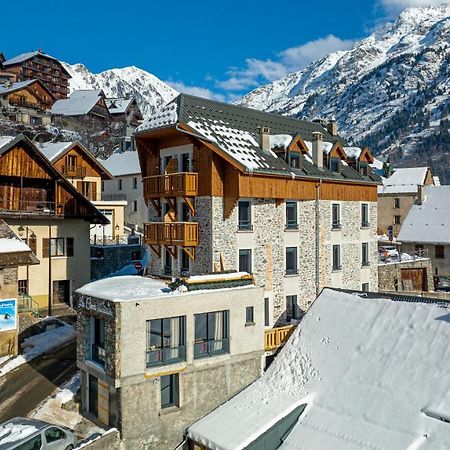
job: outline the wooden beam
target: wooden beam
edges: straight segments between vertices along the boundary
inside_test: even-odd
[[[191,198],[189,197],[184,197],[183,196],[184,200],[188,206],[193,217],[194,215],[195,217],[195,213],[196,213],[194,204]]]
[[[195,248],[193,247],[182,247],[182,249],[188,256],[192,261],[195,261]]]
[[[157,245],[156,246],[152,245],[149,245],[150,249],[158,256],[159,259],[161,256],[161,246]]]
[[[177,259],[177,254],[176,247],[174,246],[164,245],[164,246],[174,259]]]
[[[158,215],[159,217],[161,214],[161,212],[160,199],[150,199],[150,201],[151,203]]]

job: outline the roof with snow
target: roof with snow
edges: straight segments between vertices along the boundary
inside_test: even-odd
[[[137,151],[127,151],[122,153],[118,152],[113,153],[105,160],[99,160],[102,165],[115,177],[119,176],[128,175],[141,174],[141,169]]]
[[[414,168],[404,168],[396,169],[394,173],[390,177],[383,180],[383,185],[378,187],[378,193],[380,194],[411,193],[409,194],[417,193],[418,185],[424,185],[426,180],[427,175],[430,170],[428,167],[416,167]]]
[[[11,93],[24,88],[32,84],[38,80],[25,80],[27,81],[23,81],[12,83],[9,86],[4,84],[0,84],[0,95],[3,95]]]
[[[444,186],[425,186],[424,191],[424,200],[422,205],[414,204],[411,208],[403,222],[397,239],[402,242],[414,242],[434,244],[450,244],[450,185]]]
[[[96,90],[81,90],[73,91],[69,98],[57,100],[52,107],[52,114],[58,115],[75,116],[88,114],[94,107],[97,104],[101,97],[105,97],[101,88]]]
[[[134,98],[107,98],[106,101],[107,106],[111,114],[121,114],[125,113],[132,104],[134,102]]]
[[[230,157],[245,170],[249,172],[270,173],[290,176],[331,178],[351,181],[370,182],[377,183],[380,179],[369,170],[369,176],[360,175],[354,168],[350,167],[341,173],[332,172],[325,167],[321,170],[309,161],[305,161],[301,168],[293,168],[272,151],[263,151],[259,143],[260,131],[262,127],[268,127],[270,131],[272,149],[277,142],[285,145],[288,140],[299,134],[306,142],[313,140],[313,133],[320,132],[324,137],[324,152],[331,148],[334,142],[343,142],[339,136],[333,136],[324,128],[320,124],[256,110],[236,105],[228,104],[185,94],[181,94],[171,102],[153,115],[137,128],[137,138],[144,133],[178,125],[182,125],[186,130],[198,135],[200,139],[209,142]]]
[[[393,301],[382,297],[376,298],[324,289],[266,373],[246,389],[190,427],[187,434],[189,438],[214,450],[242,450],[298,406],[304,404],[308,406],[279,448],[283,450],[318,449],[349,450],[365,449],[380,450],[415,448],[436,449],[450,448],[450,377],[450,314],[444,304],[421,303],[405,298],[401,301]]]

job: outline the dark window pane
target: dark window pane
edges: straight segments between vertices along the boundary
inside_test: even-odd
[[[179,402],[178,397],[178,391],[179,393],[178,385],[179,381],[178,374],[172,374],[170,375],[161,376],[160,380],[161,394],[161,408],[166,408],[172,406],[178,406]]]
[[[205,340],[207,339],[207,314],[199,314],[195,315],[195,339],[198,340],[202,339]]]
[[[297,248],[295,247],[290,247],[286,248],[286,273],[288,274],[292,274],[297,273],[298,269],[297,264]]]
[[[286,227],[289,228],[296,228],[298,227],[297,216],[297,203],[295,202],[286,202]]]
[[[252,273],[251,251],[250,249],[249,249],[245,249],[243,250],[239,250],[239,271],[241,272],[245,272]]]
[[[332,228],[340,228],[340,205],[338,204],[333,204],[332,207]]]
[[[251,229],[251,209],[250,202],[248,201],[239,201],[238,206],[238,228],[241,229]]]
[[[264,322],[265,326],[270,326],[270,303],[269,298],[266,297],[264,300]]]
[[[254,321],[254,309],[251,305],[250,307],[246,307],[246,323],[253,323]]]

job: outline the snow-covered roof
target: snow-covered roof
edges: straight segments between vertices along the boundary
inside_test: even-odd
[[[111,114],[121,114],[125,113],[134,99],[132,98],[107,98],[106,101],[107,106]]]
[[[13,140],[16,138],[13,136],[0,136],[0,149],[4,146],[8,144]]]
[[[266,373],[246,389],[190,427],[187,433],[188,437],[210,449],[231,450],[243,449],[300,404],[308,404],[307,408],[279,448],[283,450],[318,449],[348,450],[369,449],[375,450],[400,449],[439,449],[450,448],[450,425],[438,417],[450,418],[450,322],[448,310],[435,304],[389,300],[381,298],[362,298],[357,295],[324,289]]]
[[[360,156],[362,152],[362,149],[358,147],[344,147],[344,151],[348,159],[358,159]]]
[[[450,244],[450,185],[445,186],[426,186],[424,189],[424,200],[422,205],[414,204],[411,208],[403,222],[397,239],[402,242],[414,242],[436,244]]]
[[[417,192],[417,185],[424,185],[429,167],[416,167],[414,168],[404,168],[396,169],[394,173],[389,178],[383,179],[383,185],[378,186],[378,194],[412,194]]]
[[[27,60],[39,54],[40,54],[45,57],[58,61],[57,59],[47,54],[37,51],[31,51],[33,52],[28,52],[20,54],[3,62],[3,64],[6,68],[6,66],[16,64]]]
[[[52,162],[53,162],[63,153],[69,148],[74,145],[75,141],[68,141],[64,142],[59,142],[51,143],[53,142],[42,143],[38,143],[37,146],[46,157]]]
[[[330,153],[332,149],[334,144],[332,142],[324,141],[322,143],[324,153],[328,154]],[[310,141],[304,141],[309,153],[312,154],[312,142]]]
[[[279,134],[277,135],[270,135],[269,137],[270,143],[270,147],[271,149],[278,148],[287,148],[290,144],[291,143],[293,138],[291,135],[287,134]]]
[[[127,151],[122,153],[118,152],[113,153],[105,160],[98,160],[114,177],[125,175],[140,174],[141,170],[138,154],[136,151]]]
[[[0,237],[0,253],[4,253],[25,252],[31,252],[30,247],[24,242],[18,238],[12,237],[8,238],[4,237]]]
[[[27,81],[22,81],[13,83],[10,85],[0,84],[0,95],[4,95],[24,88],[32,84],[38,80],[25,80]]]
[[[441,184],[439,176],[433,176],[433,181],[435,186],[440,186]]]
[[[166,105],[164,107],[157,111],[147,119],[138,127],[137,126],[136,132],[146,131],[147,130],[160,128],[177,124],[178,120],[178,107],[177,103],[173,101]]]
[[[52,107],[52,114],[61,115],[74,116],[88,114],[97,103],[103,94],[102,90],[98,89],[96,90],[80,90],[72,92],[69,98],[57,100]]]

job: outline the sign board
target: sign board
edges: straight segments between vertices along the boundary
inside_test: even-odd
[[[17,328],[17,299],[0,299],[0,332],[14,330]]]

